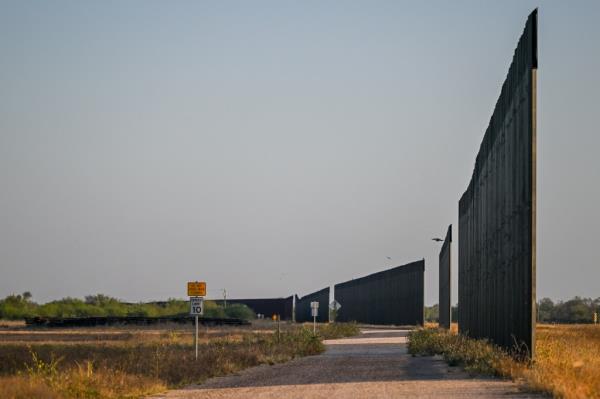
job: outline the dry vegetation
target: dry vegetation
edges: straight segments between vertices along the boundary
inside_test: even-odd
[[[0,398],[135,398],[192,383],[199,383],[210,377],[227,374],[260,364],[272,364],[289,360],[295,357],[320,353],[324,349],[318,337],[312,337],[312,329],[285,324],[280,336],[273,334],[273,326],[267,324],[257,328],[236,328],[202,329],[198,362],[194,360],[192,329],[175,326],[160,329],[128,328],[83,328],[63,330],[0,329]],[[320,332],[327,337],[350,335],[357,332],[357,327],[320,326]]]
[[[0,319],[0,329],[5,328],[12,328],[23,327],[26,325],[25,324],[24,320],[4,320]]]
[[[526,389],[550,393],[556,397],[571,399],[600,398],[600,325],[537,325],[536,360],[532,365],[516,362],[505,353],[487,342],[468,339],[456,334],[456,327],[450,334],[433,328],[426,328],[412,333],[409,342],[409,350],[414,354],[442,354],[449,363],[454,365],[461,364],[469,371],[512,378],[522,383]]]

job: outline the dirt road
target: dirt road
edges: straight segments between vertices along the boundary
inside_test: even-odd
[[[536,396],[519,391],[516,385],[511,382],[484,378],[472,378],[456,368],[449,368],[441,359],[433,357],[413,357],[406,352],[406,330],[372,330],[363,331],[355,338],[325,341],[328,350],[322,355],[306,357],[282,364],[271,366],[260,366],[246,370],[236,375],[211,379],[202,385],[169,392],[153,398],[182,399],[252,399],[271,398],[275,399],[310,398],[338,399],[347,398],[527,398]]]

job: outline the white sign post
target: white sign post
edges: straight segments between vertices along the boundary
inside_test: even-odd
[[[198,358],[198,316],[203,314],[203,297],[190,297],[190,315],[195,316],[195,337],[194,341],[195,347],[195,355],[196,361]]]
[[[333,319],[332,321],[331,312],[330,313],[330,322],[334,321],[335,323],[335,319],[337,316],[337,311],[341,308],[341,304],[337,301],[335,299],[330,303],[329,308],[334,312]]]
[[[318,315],[319,302],[311,302],[311,314],[313,318],[313,334],[316,335],[316,318]]]

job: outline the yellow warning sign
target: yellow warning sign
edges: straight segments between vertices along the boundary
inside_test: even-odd
[[[200,282],[197,281],[193,282],[188,282],[187,285],[187,292],[188,296],[193,297],[202,297],[206,296],[206,282]]]

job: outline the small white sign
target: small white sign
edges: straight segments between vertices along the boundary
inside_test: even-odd
[[[199,297],[191,297],[190,300],[190,315],[198,316],[199,315],[203,315],[203,298]]]
[[[317,317],[318,315],[319,302],[314,301],[316,302],[311,302],[311,317]]]
[[[336,311],[340,309],[341,308],[341,304],[337,301],[335,300],[333,301],[332,301],[329,307],[333,310]]]

